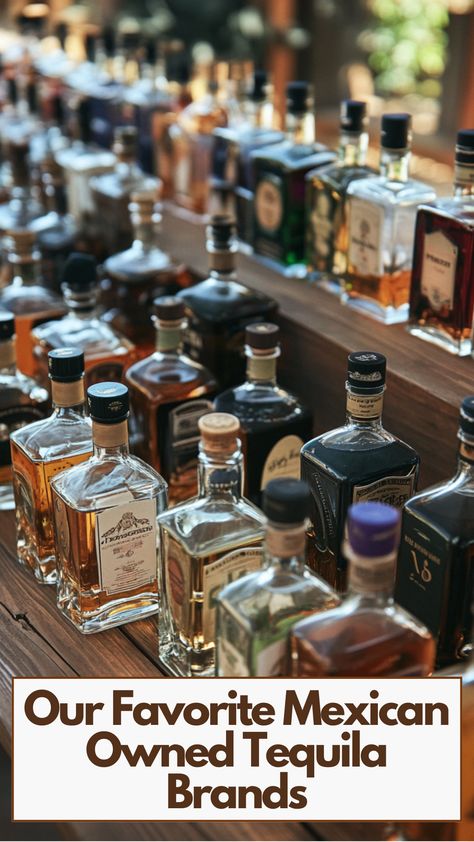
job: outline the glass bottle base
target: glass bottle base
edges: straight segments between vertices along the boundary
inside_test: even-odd
[[[36,581],[40,584],[49,585],[57,585],[57,572],[56,557],[52,555],[47,556],[41,560],[37,556],[32,550],[32,548],[23,546],[19,543],[18,548],[18,562],[25,567],[30,569],[35,577]]]
[[[384,306],[374,300],[352,296],[345,291],[341,297],[341,303],[378,321],[388,325],[393,324],[402,323],[407,321],[409,312],[408,303],[401,305],[400,307]]]
[[[470,354],[472,350],[472,342],[470,336],[463,339],[455,339],[446,331],[434,326],[426,325],[420,325],[416,323],[407,324],[407,331],[414,336],[437,346],[454,355],[462,356],[466,356]]]
[[[159,663],[168,675],[178,677],[211,677],[215,676],[215,647],[201,650],[195,650],[181,642],[171,642],[167,641],[164,643],[160,642],[158,657]]]
[[[76,594],[63,596],[58,592],[58,607],[61,612],[75,627],[81,634],[92,634],[148,617],[159,612],[159,599],[157,595],[145,593],[132,599],[112,600],[98,610],[89,612],[82,612],[78,606],[78,598]]]

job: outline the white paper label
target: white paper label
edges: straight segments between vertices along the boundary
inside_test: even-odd
[[[472,186],[474,183],[474,166],[467,164],[462,164],[458,162],[455,165],[455,176],[454,180],[456,184],[467,186]]]
[[[300,452],[304,443],[302,439],[295,435],[288,435],[279,440],[271,450],[267,457],[262,474],[260,486],[261,489],[265,488],[269,481],[276,478],[300,478]]]
[[[96,518],[96,547],[100,586],[109,594],[132,590],[146,585],[157,578],[157,537],[156,520],[157,512],[155,500],[133,500],[99,513]]]
[[[349,204],[349,262],[354,272],[363,276],[381,276],[383,272],[382,240],[384,216],[383,209],[376,205],[356,197],[350,197]]]
[[[206,642],[215,641],[215,623],[216,597],[224,586],[247,574],[260,568],[263,561],[263,548],[252,547],[237,549],[226,554],[216,561],[204,567],[203,584],[203,635]]]
[[[269,180],[263,179],[258,185],[255,196],[255,209],[257,220],[261,228],[270,233],[275,233],[280,227],[283,215],[283,205],[281,193],[277,186]]]
[[[457,261],[458,249],[440,230],[432,233],[425,234],[424,242],[421,281],[421,288],[423,295],[427,297],[433,309],[437,311],[444,309],[451,310],[453,306],[456,266]]]
[[[382,478],[366,485],[360,485],[354,486],[352,501],[354,503],[364,501],[375,501],[401,508],[405,503],[413,494],[414,490],[415,475],[414,470],[408,476],[391,476]]]

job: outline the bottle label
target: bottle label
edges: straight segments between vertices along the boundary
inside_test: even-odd
[[[452,311],[453,305],[458,249],[441,230],[425,234],[424,241],[421,280],[421,293],[428,298],[431,306],[435,311],[445,310]]]
[[[334,210],[333,205],[330,198],[325,191],[320,188],[315,192],[312,212],[311,217],[313,243],[316,254],[319,259],[328,260],[332,252],[334,233],[336,229],[336,219],[331,219],[331,214]]]
[[[11,465],[10,440],[10,435],[16,430],[24,426],[40,419],[44,418],[45,413],[38,408],[34,407],[16,407],[0,410],[0,467]]]
[[[258,224],[263,231],[269,234],[275,234],[279,229],[281,225],[283,216],[283,201],[281,191],[281,184],[280,179],[275,178],[271,180],[267,177],[262,179],[258,184],[255,195],[255,211]]]
[[[369,484],[363,485],[354,485],[352,495],[352,502],[355,503],[363,501],[375,501],[384,503],[398,508],[402,508],[406,501],[413,495],[416,475],[415,468],[407,476],[394,476],[384,477]]]
[[[304,442],[299,436],[293,435],[287,435],[280,439],[273,447],[270,451],[265,461],[261,477],[260,489],[264,489],[270,480],[277,478],[300,478],[300,452]]]
[[[368,396],[355,394],[352,391],[347,393],[346,405],[347,411],[353,418],[366,419],[378,418],[382,415],[384,393]]]
[[[145,586],[157,579],[157,536],[156,519],[157,513],[156,500],[134,500],[98,513],[96,517],[95,536],[100,588],[110,594],[124,592]]]
[[[213,642],[215,638],[215,628],[216,598],[224,586],[247,574],[260,568],[263,561],[263,549],[258,547],[251,547],[238,549],[227,553],[204,568],[203,575],[203,614],[202,618],[203,630],[203,637],[205,642]]]
[[[353,272],[359,275],[380,277],[383,273],[383,260],[382,243],[384,216],[383,208],[359,198],[351,196],[349,202],[349,263]]]
[[[455,184],[469,187],[474,184],[474,166],[467,164],[462,164],[458,162],[455,165],[455,173],[454,180]]]
[[[199,419],[204,415],[212,412],[213,406],[212,402],[207,400],[193,400],[184,403],[171,410],[169,414],[169,419],[171,443],[171,447],[174,452],[182,450],[196,449],[200,436],[198,425]]]

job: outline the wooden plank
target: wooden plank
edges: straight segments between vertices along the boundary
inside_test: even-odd
[[[303,842],[316,838],[308,828],[297,822],[217,822],[195,823],[187,822],[141,823],[95,823],[73,823],[66,825],[60,825],[60,831],[64,838],[84,842],[96,840],[111,840],[131,842],[135,840],[193,840],[214,840],[236,842],[247,840],[263,840],[287,842],[299,840]]]

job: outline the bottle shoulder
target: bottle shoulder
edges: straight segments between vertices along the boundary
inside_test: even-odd
[[[370,427],[359,426],[350,424],[346,424],[315,437],[303,446],[302,451],[305,455],[311,456],[324,450],[339,450],[343,451],[366,450],[382,448],[399,441],[398,439],[382,427],[374,429]],[[410,446],[406,445],[407,449],[411,450]]]
[[[157,246],[149,248],[144,248],[139,244],[134,244],[128,249],[107,258],[103,265],[105,273],[115,279],[129,283],[140,282],[149,276],[153,276],[159,273],[174,271],[176,268],[169,255],[164,252]]]
[[[28,312],[43,312],[48,310],[52,310],[65,312],[65,305],[61,298],[51,291],[37,284],[27,285],[17,285],[13,283],[0,291],[0,308],[3,307],[19,315]]]
[[[347,192],[348,196],[365,200],[374,204],[383,206],[392,205],[418,205],[422,203],[428,203],[434,201],[436,197],[435,191],[428,184],[411,179],[404,181],[397,181],[389,180],[384,176],[378,176],[354,180],[348,187]]]
[[[470,472],[458,471],[454,477],[422,491],[413,496],[405,505],[404,516],[405,527],[408,527],[408,516],[413,516],[418,521],[439,531],[449,540],[454,540],[457,544],[474,543],[474,534],[472,530],[472,525],[474,521],[474,482]]]
[[[291,171],[306,170],[329,164],[336,159],[336,154],[320,143],[308,144],[295,144],[287,138],[283,141],[255,151],[251,154],[259,171],[264,172],[267,168],[272,169]]]
[[[35,422],[19,429],[13,433],[11,437],[14,442],[32,461],[44,462],[88,452],[92,452],[92,428],[90,418],[71,413],[67,418],[56,417],[54,413],[49,417]]]
[[[367,179],[374,178],[378,175],[376,171],[366,166],[349,166],[334,164],[308,172],[306,176],[306,181],[310,184],[312,191],[328,191],[335,190],[338,192],[345,192],[351,182],[360,179]]]
[[[48,348],[57,348],[67,346],[80,347],[84,352],[86,357],[96,357],[102,354],[113,353],[128,353],[132,346],[130,342],[105,322],[94,316],[90,318],[79,318],[69,313],[63,319],[50,321],[35,328],[33,334],[36,341]]]
[[[289,600],[295,600],[302,609],[327,610],[339,604],[340,598],[330,586],[306,567],[302,570],[286,569],[279,565],[270,564],[262,569],[250,573],[225,586],[217,598],[221,604],[227,603],[244,616],[250,618],[266,604],[276,613],[281,609],[287,608]]]
[[[160,515],[159,522],[162,529],[185,547],[188,553],[195,556],[207,556],[217,551],[221,552],[230,551],[235,547],[246,544],[263,541],[264,530],[266,519],[259,509],[244,498],[230,501],[220,498],[198,497],[174,507]]]
[[[452,197],[441,197],[430,203],[421,205],[419,209],[419,214],[431,218],[432,224],[437,216],[442,218],[451,220],[460,224],[471,231],[474,229],[474,199],[471,197]]]
[[[27,398],[33,403],[46,405],[50,402],[49,392],[41,386],[32,378],[17,370],[14,374],[0,373],[0,386],[1,396],[0,407],[12,405],[15,400]]]
[[[229,412],[238,416],[244,428],[268,427],[269,424],[278,424],[295,419],[309,416],[308,410],[299,402],[298,398],[277,385],[265,385],[251,382],[247,382],[238,386],[227,390],[216,397],[215,402],[216,411]]]
[[[224,281],[211,277],[178,293],[178,297],[183,299],[195,314],[205,320],[218,322],[237,319],[248,316],[264,314],[276,310],[277,306],[275,301],[263,293],[253,290],[234,280]]]
[[[178,354],[172,355],[156,351],[151,355],[135,363],[128,368],[125,376],[128,384],[146,394],[151,400],[156,399],[158,403],[170,400],[184,399],[187,393],[189,397],[198,397],[215,391],[217,384],[212,374],[198,362],[191,359],[186,354]]]
[[[368,645],[381,646],[387,643],[392,637],[407,634],[426,640],[431,638],[430,632],[420,621],[392,600],[386,602],[376,603],[358,595],[349,595],[340,604],[326,612],[305,619],[297,623],[293,630],[295,636],[320,646],[326,657],[331,649],[337,654],[348,648],[356,641],[359,646]],[[344,645],[341,646],[342,635],[344,635]]]

